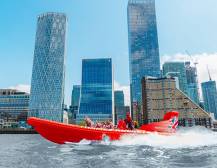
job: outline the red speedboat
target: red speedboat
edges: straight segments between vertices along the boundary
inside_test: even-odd
[[[139,129],[131,130],[109,129],[97,128],[87,127],[69,124],[65,124],[38,118],[32,117],[28,118],[28,124],[32,126],[40,135],[49,140],[55,143],[62,144],[69,142],[79,142],[84,139],[89,140],[100,141],[104,139],[105,138],[109,138],[109,140],[118,140],[124,135],[131,134],[135,135],[140,134],[148,134],[154,132],[156,132],[160,134],[167,135],[175,132],[176,128],[178,124],[178,117],[179,113],[177,112],[169,112],[165,114],[163,121],[159,122],[149,123],[151,124],[142,125]]]

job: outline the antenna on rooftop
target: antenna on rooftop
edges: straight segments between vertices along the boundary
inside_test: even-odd
[[[191,55],[188,51],[187,49],[186,51],[185,51],[188,56],[189,56],[191,60],[194,64],[195,68],[195,74],[196,80],[198,77],[197,71],[197,67],[198,61],[196,60],[194,61],[193,57]]]
[[[211,75],[207,64],[207,69],[209,77],[210,82],[212,79],[211,80]]]

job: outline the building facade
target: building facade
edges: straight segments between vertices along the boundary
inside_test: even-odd
[[[131,97],[131,101],[132,115],[134,120],[138,120],[138,115],[139,115],[136,111],[141,111],[137,108],[141,103],[142,96],[141,87],[141,81],[142,77],[147,76],[160,77],[161,74],[160,67],[159,49],[158,42],[157,25],[156,21],[155,4],[155,0],[129,0],[128,5],[128,25],[129,57],[130,77]]]
[[[122,91],[116,91],[115,90],[114,95],[115,106],[124,106],[124,92]]]
[[[186,75],[187,83],[187,93],[190,99],[194,101],[194,102],[198,104],[200,103],[199,96],[199,90],[197,75],[197,71],[196,67],[192,67],[190,63],[191,62],[185,62]]]
[[[201,85],[202,89],[202,93],[204,101],[204,109],[208,112],[214,113],[215,119],[217,119],[217,97],[216,82],[211,80],[207,82],[203,82]]]
[[[200,125],[208,127],[211,127],[212,125],[211,119],[209,114],[205,111],[197,104],[186,96],[183,92],[176,88],[176,83],[175,78],[143,78],[142,82],[143,106],[143,112],[142,119],[144,123],[147,123],[154,122],[162,120],[166,112],[173,111],[178,111],[179,113],[179,125],[182,126],[187,126]]]
[[[39,15],[37,23],[37,30],[35,44],[34,57],[32,74],[30,104],[30,109],[29,116],[33,116],[46,119],[62,122],[63,118],[64,91],[65,79],[65,67],[66,45],[66,35],[67,19],[65,14],[59,13],[44,13],[46,14]]]
[[[71,106],[77,106],[78,107],[79,106],[80,94],[80,85],[74,85],[73,88],[71,98]]]
[[[113,74],[112,61],[109,57],[108,59],[83,59],[82,64],[82,76],[81,93],[80,98],[79,113],[76,117],[76,123],[80,123],[84,118],[86,116],[90,117],[93,121],[97,121],[112,120],[114,121],[114,101]]]
[[[124,97],[124,92],[119,90],[120,91],[116,91],[114,92],[115,108],[115,124],[117,124],[120,119],[125,119],[126,117],[126,113],[129,112],[130,112],[130,108],[129,106],[125,106]]]
[[[15,124],[17,127],[19,124],[19,122],[26,122],[29,109],[29,94],[24,92],[16,91],[18,90],[8,89],[0,89],[0,118],[3,122],[5,126],[5,123],[11,123]],[[9,125],[6,127],[10,127],[10,124]]]
[[[80,99],[80,95],[81,87],[80,85],[74,85],[73,88],[71,98],[71,104],[69,112],[69,123],[75,123],[76,116],[78,113]]]
[[[163,76],[166,77],[168,76],[173,77],[177,77],[179,82],[179,88],[183,93],[188,94],[187,89],[187,82],[185,66],[184,62],[165,62],[163,65]]]

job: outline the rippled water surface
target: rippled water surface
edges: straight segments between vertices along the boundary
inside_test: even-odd
[[[190,130],[184,129],[178,131],[176,135],[170,136],[162,136],[155,134],[143,136],[131,136],[125,137],[121,140],[116,142],[97,142],[83,141],[78,144],[73,144],[57,145],[41,138],[40,135],[0,135],[0,168],[7,168],[67,168],[94,167],[99,168],[138,167],[160,167],[164,168],[187,167],[217,167],[217,133],[201,128],[191,128]]]

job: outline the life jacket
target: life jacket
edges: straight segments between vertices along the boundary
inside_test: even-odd
[[[127,115],[125,120],[124,120],[126,124],[127,128],[131,130],[134,129],[134,124],[131,117],[128,115]]]
[[[126,128],[126,124],[124,120],[119,120],[118,123],[117,128],[120,129],[125,130]]]

